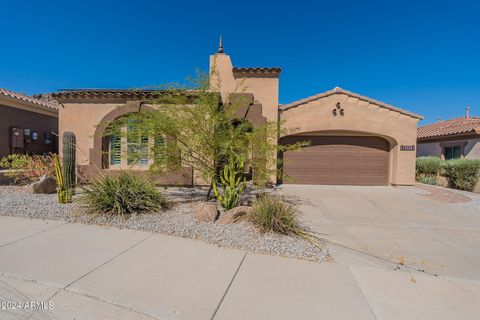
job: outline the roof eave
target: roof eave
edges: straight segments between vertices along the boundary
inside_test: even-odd
[[[371,103],[376,104],[382,107],[398,112],[402,114],[407,115],[420,120],[425,119],[422,115],[408,111],[380,101],[348,91],[338,87],[334,88],[334,89],[309,97],[281,106],[279,110],[285,110],[303,105],[308,103],[331,95],[338,94],[345,94],[359,99]]]
[[[0,104],[2,100],[8,107],[19,108],[23,109],[22,108],[21,106],[26,107],[26,111],[54,116],[58,116],[58,108],[49,107],[38,104],[28,101],[8,96],[2,95],[0,95]]]

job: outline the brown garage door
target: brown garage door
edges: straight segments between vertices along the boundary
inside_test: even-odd
[[[311,141],[311,145],[300,150],[287,152],[283,155],[284,183],[309,184],[354,185],[388,185],[389,145],[387,141],[378,137],[325,136],[293,136],[284,138],[281,142],[288,144],[306,140]]]

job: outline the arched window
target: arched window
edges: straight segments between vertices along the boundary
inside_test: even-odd
[[[134,121],[128,121],[126,138],[127,166],[136,165],[145,166],[149,165],[149,137],[143,133],[137,131],[136,125]]]
[[[102,169],[132,169],[145,170],[154,164],[165,164],[167,153],[167,140],[161,133],[150,135],[146,134],[141,130],[137,130],[134,119],[129,119],[126,115],[121,117],[127,117],[123,119],[118,118],[119,122],[113,122],[107,129],[108,135],[102,138]]]

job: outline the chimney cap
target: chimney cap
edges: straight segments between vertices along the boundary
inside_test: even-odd
[[[468,105],[466,108],[466,118],[469,119],[470,117],[470,108]]]
[[[218,53],[221,54],[225,53],[224,52],[222,38],[221,34],[220,36],[219,41]]]

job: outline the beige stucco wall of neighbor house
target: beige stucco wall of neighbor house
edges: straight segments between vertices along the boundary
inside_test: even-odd
[[[464,138],[460,137],[455,139],[449,138],[451,139],[445,138],[440,141],[426,142],[418,141],[417,155],[418,157],[423,156],[431,156],[442,157],[442,144],[455,144],[464,145],[464,155],[466,159],[480,159],[480,138],[472,138],[466,137]]]
[[[418,142],[417,149],[417,157],[428,156],[433,156],[440,157],[441,155],[441,148],[439,143],[438,142],[428,143]]]
[[[344,93],[334,93],[324,97],[282,110],[279,117],[284,122],[283,126],[291,134],[297,134],[340,135],[360,136],[365,135],[382,137],[390,143],[390,166],[389,183],[396,185],[412,185],[415,180],[415,161],[416,155],[415,151],[400,151],[400,145],[416,145],[416,129],[419,118],[394,110],[382,106]],[[336,117],[332,112],[338,102],[344,110],[344,116],[337,113]]]

